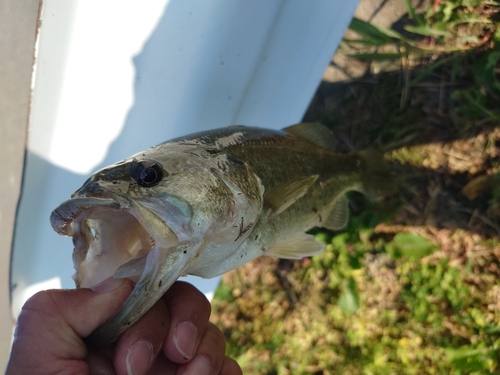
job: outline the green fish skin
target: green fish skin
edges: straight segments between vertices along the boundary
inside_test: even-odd
[[[131,279],[136,283],[133,291],[117,315],[106,322],[92,334],[89,340],[103,345],[113,341],[129,326],[142,316],[159,299],[178,277],[189,274],[208,278],[220,275],[262,255],[296,259],[320,253],[325,247],[305,232],[316,226],[340,231],[348,222],[348,203],[344,194],[351,189],[378,195],[393,192],[393,183],[380,154],[368,151],[343,155],[335,152],[335,138],[326,128],[318,124],[298,124],[279,131],[253,127],[235,126],[198,133],[168,141],[97,172],[75,193],[51,213],[51,225],[60,234],[73,237],[75,273],[74,277],[77,287],[90,287],[110,277]]]

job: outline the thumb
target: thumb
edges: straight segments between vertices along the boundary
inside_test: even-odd
[[[47,329],[70,329],[80,337],[85,338],[107,319],[117,313],[119,309],[132,290],[131,282],[124,279],[109,278],[91,289],[49,290],[38,293],[29,299],[24,306],[19,317],[18,332],[25,323],[31,326],[45,325]]]
[[[80,337],[85,338],[108,319],[116,314],[132,291],[132,282],[127,279],[115,279],[112,277],[89,289],[65,290],[66,294],[63,297],[63,309],[59,310],[64,313],[64,320],[70,324],[73,329]]]
[[[61,290],[49,290],[40,292],[31,297],[25,304],[19,316],[13,342],[10,362],[23,361],[34,361],[41,365],[48,361],[60,359],[86,359],[87,349],[82,339],[86,337],[107,319],[117,313],[119,309],[132,290],[132,283],[128,280],[111,278],[91,289]]]

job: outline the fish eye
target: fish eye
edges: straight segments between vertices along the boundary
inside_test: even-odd
[[[157,185],[161,181],[164,176],[164,172],[162,167],[159,163],[148,160],[144,160],[139,162],[133,163],[130,168],[130,175],[140,186],[145,187],[151,187]]]

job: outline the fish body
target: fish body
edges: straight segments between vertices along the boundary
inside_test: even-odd
[[[390,190],[391,182],[380,156],[373,153],[342,155],[331,150],[332,134],[319,124],[298,124],[279,131],[253,127],[235,126],[198,133],[163,143],[97,172],[68,200],[51,213],[51,224],[58,233],[73,237],[74,247],[75,280],[77,287],[90,287],[110,277],[129,278],[136,282],[134,289],[118,314],[95,331],[89,339],[103,344],[114,341],[120,333],[142,316],[164,293],[178,277],[189,274],[208,278],[220,275],[262,255],[296,259],[322,252],[324,245],[305,232],[315,226],[336,230],[343,228],[348,220],[348,207],[345,192],[355,190],[379,193]]]

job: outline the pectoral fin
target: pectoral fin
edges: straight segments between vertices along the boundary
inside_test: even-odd
[[[283,183],[277,186],[268,193],[264,195],[265,204],[271,207],[273,215],[277,215],[285,210],[307,193],[308,190],[317,179],[318,179],[319,175],[312,175],[314,176],[303,177]]]
[[[321,225],[323,227],[333,231],[337,231],[345,228],[348,222],[349,215],[348,202],[347,198],[342,194],[336,201],[332,210],[329,215],[326,219]]]
[[[293,259],[300,259],[304,257],[312,256],[320,253],[324,250],[325,244],[315,240],[314,236],[304,233],[300,233],[285,240],[273,244],[271,248],[266,251],[264,255],[271,256],[275,256],[280,258]]]

